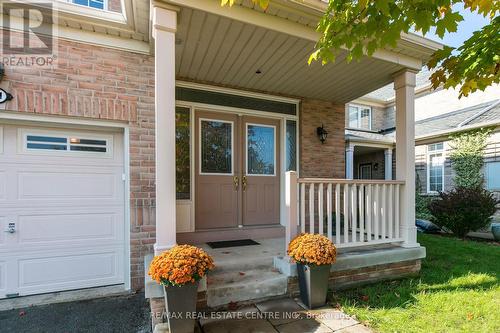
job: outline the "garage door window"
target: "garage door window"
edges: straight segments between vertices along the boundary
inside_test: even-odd
[[[77,134],[73,135],[65,135],[67,134],[56,135],[41,133],[32,133],[24,130],[24,152],[43,152],[48,153],[52,152],[56,153],[77,154],[79,153],[101,155],[105,156],[110,154],[112,138],[98,138],[81,136]]]

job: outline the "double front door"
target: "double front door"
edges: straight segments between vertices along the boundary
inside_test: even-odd
[[[224,113],[197,111],[195,118],[195,191],[196,195],[195,220],[196,229],[227,228],[243,226],[268,225],[279,224],[280,197],[280,162],[279,158],[280,144],[280,120]]]

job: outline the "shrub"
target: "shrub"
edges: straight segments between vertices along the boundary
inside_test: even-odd
[[[194,246],[186,245],[177,245],[170,249],[153,258],[148,273],[152,278],[162,285],[171,286],[181,286],[188,283],[193,283],[199,280],[210,270],[214,268],[213,259],[203,250]]]
[[[322,265],[335,263],[336,258],[336,249],[333,243],[326,237],[322,235],[305,233],[298,236],[290,242],[287,253],[291,258],[295,262],[307,265],[309,264],[314,265]]]
[[[486,226],[490,221],[492,216],[496,210],[495,206],[497,202],[494,198],[492,193],[480,187],[474,188],[458,187],[448,192],[443,192],[439,194],[439,198],[431,202],[430,206],[430,210],[434,218],[433,221],[438,225],[446,228],[450,230],[456,235],[463,238],[468,232],[476,230]]]
[[[433,199],[427,196],[425,196],[417,192],[415,196],[415,212],[416,218],[426,220],[431,220],[433,217],[429,207]]]
[[[482,170],[484,163],[484,151],[487,145],[487,140],[491,132],[491,128],[483,128],[461,133],[451,136],[452,141],[450,144],[452,151],[450,155],[453,169],[455,172],[454,182],[457,187],[463,187],[474,188],[483,186],[484,180]]]

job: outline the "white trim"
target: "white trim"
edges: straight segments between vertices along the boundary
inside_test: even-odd
[[[234,155],[235,150],[234,143],[235,125],[233,121],[217,119],[215,118],[204,118],[200,117],[198,120],[199,124],[198,138],[199,152],[198,156],[199,160],[199,175],[203,175],[208,176],[206,175],[219,176],[234,176]],[[212,121],[224,123],[231,123],[231,173],[206,173],[202,172],[202,151],[201,138],[202,140],[201,132],[202,128],[201,123],[203,121],[208,121],[206,122]]]
[[[3,126],[0,126],[0,154],[3,154],[4,148],[4,141]]]
[[[124,282],[126,291],[131,289],[131,259],[130,238],[131,240],[130,232],[131,228],[130,205],[130,131],[129,127],[123,127],[123,139],[124,171],[124,207],[125,211],[124,214],[125,222],[124,220],[125,228],[125,259]]]
[[[266,177],[271,176],[273,177],[277,175],[276,170],[277,163],[277,159],[276,155],[278,154],[277,149],[277,144],[276,140],[277,140],[276,126],[272,125],[253,123],[247,122],[245,125],[245,131],[244,135],[245,145],[245,175],[250,176],[262,176]],[[248,171],[248,127],[249,125],[254,126],[258,126],[262,127],[273,128],[273,145],[274,143],[273,150],[274,152],[273,157],[274,159],[273,164],[274,162],[273,169],[273,174],[250,174]]]
[[[268,94],[253,92],[231,88],[222,87],[191,82],[181,81],[176,81],[176,86],[180,87],[189,88],[205,91],[215,92],[234,95],[238,96],[251,97],[265,100],[276,101],[291,104],[295,104],[297,107],[299,102],[300,104],[300,99],[291,98]]]
[[[430,164],[431,156],[440,155],[441,155],[442,161],[441,173],[442,177],[441,191],[444,191],[445,177],[445,149],[444,142],[436,142],[438,143],[428,144],[426,147],[426,181],[427,179],[426,186],[426,190],[427,194],[436,194],[439,192],[437,191],[430,190],[430,169],[431,165]],[[443,147],[442,149],[430,151],[429,148],[430,145],[435,145],[440,143],[444,146]]]

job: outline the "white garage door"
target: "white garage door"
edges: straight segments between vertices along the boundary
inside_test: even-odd
[[[124,283],[125,255],[123,156],[123,137],[121,133],[13,126],[0,124],[0,298]]]

